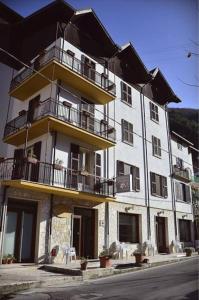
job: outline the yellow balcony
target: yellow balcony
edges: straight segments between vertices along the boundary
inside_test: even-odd
[[[107,75],[98,73],[88,65],[73,57],[59,48],[54,47],[49,50],[38,57],[32,64],[29,69],[25,69],[16,76],[12,81],[10,89],[10,95],[22,101],[23,101],[47,85],[52,81],[60,79],[69,86],[78,91],[92,102],[99,104],[106,104],[115,98],[115,84],[108,79]]]
[[[95,150],[105,149],[115,145],[115,132],[114,128],[110,126],[103,120],[98,120],[86,112],[77,110],[71,107],[66,106],[61,103],[56,102],[51,99],[48,99],[40,104],[34,112],[34,118],[31,114],[32,122],[29,121],[29,113],[25,111],[22,115],[12,120],[6,124],[4,135],[4,142],[16,146],[18,146],[25,143],[27,132],[27,123],[29,122],[28,134],[28,140],[31,140],[44,134],[50,131],[56,131],[79,140],[88,144],[94,146]]]
[[[61,166],[61,168],[57,168],[55,164],[51,164],[40,162],[32,163],[27,159],[20,160],[8,159],[0,163],[0,178],[1,184],[6,186],[25,189],[42,193],[52,194],[57,196],[61,196],[67,198],[80,200],[101,202],[114,201],[114,182],[111,180],[105,180],[98,177],[96,182],[96,177],[92,175],[85,176],[80,174],[77,170],[72,170]]]

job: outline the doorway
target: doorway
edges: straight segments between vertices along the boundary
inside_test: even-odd
[[[156,217],[156,235],[157,247],[158,253],[166,253],[166,226],[165,217]]]
[[[5,232],[4,241],[3,255],[7,255],[10,254],[15,257],[17,262],[34,262],[35,250],[34,252],[35,244],[36,220],[37,207],[37,203],[28,201],[20,201],[12,199],[8,199],[8,206],[6,220],[6,228]]]
[[[73,247],[75,247],[77,256],[78,257],[94,258],[95,240],[95,210],[93,209],[81,208],[74,208],[73,225]]]

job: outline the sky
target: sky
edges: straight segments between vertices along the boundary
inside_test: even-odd
[[[77,9],[93,8],[99,18],[116,44],[122,46],[130,41],[133,45],[139,54],[146,67],[150,70],[158,66],[162,72],[175,93],[183,102],[179,104],[171,103],[171,107],[199,108],[199,0],[67,0],[66,2]],[[2,2],[23,16],[27,16],[53,1],[46,0],[2,0]],[[190,58],[186,57],[189,52],[193,53]]]

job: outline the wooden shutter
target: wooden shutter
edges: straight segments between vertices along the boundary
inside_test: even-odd
[[[151,192],[152,196],[154,194],[156,194],[156,174],[151,172],[150,174],[151,176],[150,175],[151,179]]]
[[[161,176],[157,174],[155,174],[156,189],[156,195],[162,196],[163,194],[162,186],[161,181]]]
[[[39,162],[35,164],[32,164],[31,167],[31,173],[30,180],[36,182],[38,182],[39,176],[39,169],[40,165]],[[33,152],[34,154],[38,160],[38,161],[40,160],[41,150],[41,141],[40,141],[36,143],[35,143],[33,147]],[[45,178],[41,178],[42,182],[44,179]],[[42,173],[44,173],[43,171]]]
[[[157,155],[156,154],[156,139],[153,135],[152,138],[152,148],[153,156]]]
[[[185,185],[185,201],[187,202],[191,202],[190,189],[191,188],[187,185]]]
[[[178,182],[175,182],[175,190],[176,200],[183,200],[182,197],[182,184]]]
[[[124,162],[117,160],[117,176],[121,176],[124,175]]]
[[[140,181],[139,168],[138,168],[134,166],[132,166],[132,189],[135,191],[139,191],[140,189]]]
[[[33,148],[33,152],[35,156],[36,154],[36,158],[39,160],[40,160],[41,150],[41,141],[40,141],[36,143],[35,143]]]
[[[19,179],[23,178],[25,165],[24,162],[23,157],[24,159],[24,149],[15,149],[14,152],[14,158],[12,174],[12,179]]]
[[[163,193],[162,194],[164,198],[167,198],[168,196],[167,179],[167,178],[162,176],[162,186],[163,192],[162,190]]]
[[[27,122],[28,122],[32,123],[34,120],[35,109],[39,106],[40,96],[39,94],[38,96],[37,96],[31,100],[30,99],[29,104],[27,118]]]
[[[157,150],[158,154],[157,152],[158,156],[162,157],[161,156],[161,143],[160,139],[157,139],[157,146],[158,152]]]
[[[152,110],[152,104],[153,103],[149,102],[150,110],[150,119],[153,119]]]
[[[124,89],[124,84],[121,80],[121,100],[125,100]]]

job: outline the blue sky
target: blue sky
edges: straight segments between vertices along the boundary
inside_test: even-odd
[[[182,101],[177,107],[184,107],[199,108],[199,87],[187,85],[199,85],[199,56],[193,55],[188,59],[186,54],[190,51],[199,54],[199,34],[198,30],[199,26],[199,0],[68,0],[67,2],[75,8],[80,9],[92,7],[102,22],[113,39],[117,44],[122,45],[130,41],[135,47],[144,63],[149,70],[155,67],[159,67],[174,91]],[[3,0],[4,3],[25,17],[31,13],[53,1],[45,0]],[[177,106],[173,102],[172,107]]]

